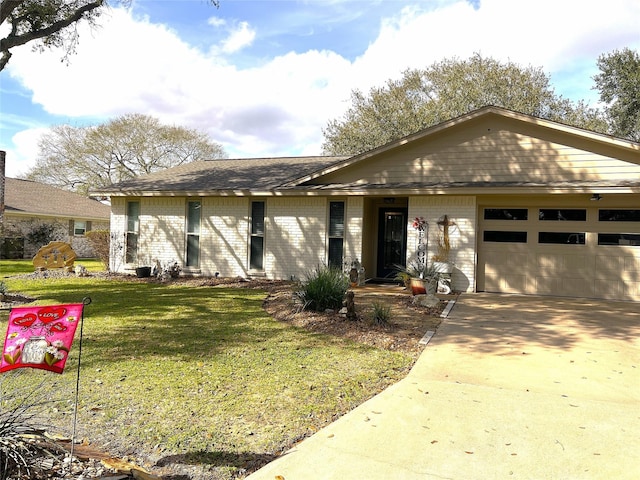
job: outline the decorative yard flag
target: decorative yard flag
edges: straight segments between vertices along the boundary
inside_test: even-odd
[[[84,304],[75,304],[13,308],[10,313],[0,369],[1,372],[23,367],[29,367],[43,369],[62,374],[73,340],[77,325],[81,321]]]

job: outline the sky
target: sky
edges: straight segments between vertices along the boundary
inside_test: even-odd
[[[38,152],[38,139],[53,126],[64,124],[81,127],[101,124],[127,113],[141,113],[158,118],[163,123],[201,130],[224,147],[229,158],[320,155],[324,128],[331,119],[341,118],[350,105],[350,94],[355,88],[365,92],[401,75],[407,68],[423,68],[447,58],[467,59],[474,54],[542,69],[549,77],[556,94],[597,107],[598,95],[592,77],[598,73],[596,61],[600,55],[627,47],[640,52],[640,0],[221,0],[218,9],[205,0],[131,0],[128,9],[113,5],[101,15],[98,29],[79,25],[80,41],[76,53],[64,63],[62,50],[35,51],[28,45],[15,49],[7,67],[0,74],[0,148],[7,151],[7,176],[18,177],[34,165]]]

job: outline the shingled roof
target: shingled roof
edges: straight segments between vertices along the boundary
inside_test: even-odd
[[[5,185],[5,214],[14,214],[94,220],[110,220],[110,207],[90,198],[41,183],[7,177]]]
[[[279,187],[287,182],[326,167],[350,157],[342,156],[314,156],[307,157],[256,158],[244,159],[196,161],[169,169],[137,177],[127,181],[98,189],[94,193],[107,195],[130,194],[166,194],[195,195],[226,191],[240,192],[249,190],[253,192],[270,191]]]

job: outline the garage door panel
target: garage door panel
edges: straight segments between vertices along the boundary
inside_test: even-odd
[[[598,297],[609,299],[622,299],[625,295],[625,287],[624,282],[619,279],[595,279],[594,284],[595,291],[599,292]]]
[[[624,265],[623,269],[625,273],[631,273],[640,274],[640,256],[638,257],[630,255],[624,256]]]
[[[624,258],[619,256],[607,255],[597,255],[595,259],[595,273],[598,278],[618,278],[620,273],[624,270]]]
[[[535,289],[536,293],[550,295],[557,291],[557,277],[539,276],[535,276]]]
[[[594,285],[595,283],[592,277],[585,278],[583,277],[562,277],[559,283],[558,291],[556,294],[561,296],[584,297],[594,297],[595,290]]]
[[[501,291],[507,293],[519,293],[527,291],[527,275],[519,274],[511,274],[503,276],[501,284]]]
[[[640,300],[640,281],[631,281],[629,282],[624,282],[623,286],[624,290],[624,295],[623,299],[628,300]]]
[[[569,254],[563,253],[551,254],[545,253],[543,254],[537,254],[536,261],[538,268],[538,273],[544,276],[557,275],[555,276],[589,275],[593,275],[593,260],[583,254]]]

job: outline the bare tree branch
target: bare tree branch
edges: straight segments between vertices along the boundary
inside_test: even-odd
[[[6,52],[11,48],[25,44],[31,41],[43,38],[51,35],[61,30],[82,19],[84,15],[91,11],[104,5],[104,0],[96,0],[96,1],[86,4],[72,12],[69,16],[53,23],[47,27],[33,31],[18,35],[11,34],[0,40],[0,51]]]

